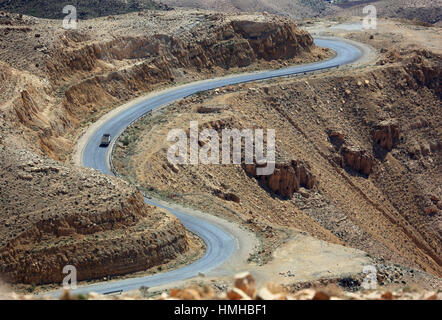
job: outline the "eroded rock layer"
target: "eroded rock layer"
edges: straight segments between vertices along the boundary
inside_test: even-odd
[[[313,189],[318,183],[316,179],[311,172],[308,164],[301,161],[293,160],[287,163],[276,163],[274,172],[270,175],[257,175],[257,170],[260,166],[255,164],[247,165],[243,165],[246,172],[250,175],[260,180],[264,186],[269,188],[273,192],[283,197],[292,198],[294,192],[298,191],[301,186],[307,189]]]
[[[140,193],[125,183],[90,170],[57,163],[46,157],[66,163],[70,161],[75,142],[87,126],[124,101],[161,87],[223,75],[235,69],[247,67],[254,69],[297,62],[314,61],[326,56],[327,52],[314,46],[312,38],[307,32],[299,30],[291,20],[274,16],[257,14],[243,15],[174,10],[170,11],[144,11],[125,15],[80,21],[77,30],[63,30],[61,21],[47,20],[0,11],[0,220],[0,277],[10,282],[35,283],[60,282],[63,277],[62,268],[69,263],[77,268],[79,280],[90,279],[142,270],[170,261],[189,248],[184,228],[179,221],[166,212],[146,206]],[[219,197],[237,203],[241,200],[232,193],[218,192]]]
[[[72,137],[76,135],[77,130],[87,122],[96,119],[115,105],[161,86],[222,75],[233,68],[256,67],[263,63],[281,63],[286,60],[300,62],[317,60],[324,56],[324,51],[315,47],[310,34],[297,28],[292,20],[269,15],[238,15],[193,11],[147,11],[127,15],[82,21],[77,30],[63,30],[57,22],[8,14],[8,32],[1,36],[10,49],[0,53],[0,77],[6,81],[2,83],[2,101],[6,103],[4,111],[8,120],[22,127],[26,136],[35,140],[36,149],[57,160],[66,160],[68,151],[73,149]]]
[[[91,169],[64,166],[47,158],[37,156],[23,149],[15,149],[0,144],[0,163],[2,168],[0,175],[0,277],[9,282],[36,284],[60,282],[66,275],[62,273],[63,267],[70,264],[77,268],[78,280],[92,279],[113,275],[119,275],[147,269],[171,260],[187,250],[188,246],[184,228],[177,219],[165,211],[145,205],[142,195],[135,188],[120,180],[106,176]]]

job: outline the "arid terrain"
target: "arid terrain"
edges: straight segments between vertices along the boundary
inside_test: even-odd
[[[394,29],[388,19],[380,25],[394,34],[355,32],[339,30],[320,33],[328,35],[335,34],[368,43],[380,52],[379,58],[366,67],[306,77],[227,87],[185,99],[169,107],[146,116],[123,134],[118,145],[115,162],[117,170],[148,193],[238,221],[259,234],[263,248],[252,260],[258,264],[271,260],[274,247],[286,242],[294,230],[301,230],[325,241],[357,248],[367,252],[379,265],[392,264],[423,270],[437,277],[441,275],[440,229],[441,195],[440,183],[441,147],[440,91],[441,39],[437,28],[425,28],[427,38],[416,38],[416,25],[397,22]],[[255,179],[253,169],[239,165],[172,165],[167,161],[166,152],[171,143],[164,139],[170,129],[179,128],[189,131],[189,122],[199,121],[200,131],[208,127],[221,133],[224,128],[276,128],[277,169],[273,176],[265,180]],[[435,50],[421,49],[421,43],[431,38],[426,44]],[[397,284],[411,280],[394,278],[391,282]],[[390,39],[402,39],[393,44]]]
[[[211,9],[211,10],[231,12],[267,12],[272,14],[287,15],[294,19],[299,19],[315,17],[327,14],[331,14],[337,12],[339,8],[325,1],[319,0],[312,0],[310,1],[302,0],[223,0],[164,0],[163,3],[173,7],[198,8]]]
[[[411,20],[416,20],[432,24],[438,23],[441,20],[442,14],[440,1],[435,0],[338,0],[333,2],[320,0],[163,0],[162,3],[172,6],[191,8],[200,8],[211,9],[219,11],[236,12],[248,11],[251,12],[267,12],[280,15],[286,15],[297,21],[310,18],[327,17],[346,17],[357,16],[361,17],[367,14],[363,12],[363,8],[368,5],[372,5],[376,7],[377,15],[380,18],[401,18]]]
[[[0,0],[0,10],[32,16],[40,18],[55,19],[62,19],[67,15],[63,13],[63,8],[68,5],[74,5],[77,11],[79,20],[89,19],[104,16],[116,15],[143,10],[168,10],[167,6],[153,0],[76,0],[73,2],[53,0],[13,0]]]
[[[405,1],[342,1],[335,5],[324,1],[246,0],[201,1],[197,0],[131,1],[110,0],[101,6],[92,1],[79,1],[79,21],[77,30],[62,29],[62,4],[49,0],[37,8],[32,1],[0,1],[0,280],[7,283],[7,289],[0,287],[0,298],[30,298],[8,292],[38,292],[57,287],[64,277],[63,266],[76,265],[80,281],[101,281],[156,273],[190,263],[204,254],[204,244],[168,211],[146,204],[143,195],[225,220],[256,236],[257,247],[250,250],[246,265],[230,266],[229,275],[215,276],[201,274],[196,278],[156,288],[145,288],[129,293],[128,298],[195,299],[329,299],[439,299],[442,286],[442,113],[441,107],[442,35],[440,27],[441,6],[435,0]],[[148,114],[129,127],[117,141],[112,162],[124,179],[108,176],[92,169],[80,167],[78,148],[94,123],[102,121],[105,114],[149,93],[195,81],[330,59],[335,53],[314,45],[313,36],[339,37],[362,43],[367,56],[356,64],[315,73],[224,87],[191,96]],[[257,176],[257,164],[219,165],[173,165],[167,160],[168,132],[179,127],[189,133],[189,121],[199,122],[199,130],[212,129],[219,133],[225,128],[276,129],[276,170],[268,177]],[[376,30],[361,29],[362,7],[374,3],[380,16]],[[365,265],[375,265],[380,291],[361,293]],[[231,287],[232,274],[249,269],[254,279],[244,275]],[[253,283],[252,289],[242,282]],[[105,298],[92,294],[89,298]]]
[[[188,242],[194,237],[187,235],[180,222],[167,213],[145,205],[141,193],[126,183],[91,170],[79,168],[70,164],[71,154],[77,139],[89,125],[117,105],[150,91],[176,84],[237,72],[282,66],[286,64],[315,61],[331,55],[328,51],[314,47],[310,34],[300,30],[288,19],[267,15],[222,14],[211,12],[187,11],[145,11],[119,16],[93,19],[82,22],[77,31],[63,30],[60,20],[47,20],[0,11],[1,132],[1,224],[1,277],[9,282],[35,285],[58,282],[63,278],[62,267],[69,263],[78,265],[79,280],[96,279],[139,271],[164,264],[183,255],[195,257],[202,253],[189,253],[188,249],[203,251],[200,241]]]
[[[371,5],[375,6],[378,18],[389,18],[404,19],[424,22],[430,24],[440,24],[442,16],[442,10],[440,1],[436,0],[416,0],[412,1],[406,0],[388,0],[374,1],[368,0],[370,1],[350,1],[346,3],[338,4],[340,9],[333,15],[340,16],[365,16],[363,9],[366,5]]]
[[[188,249],[188,243],[185,230],[174,216],[157,208],[146,206],[140,193],[133,187],[120,180],[99,174],[91,169],[70,168],[48,159],[42,158],[24,149],[12,148],[6,145],[1,147],[0,152],[2,166],[1,183],[2,192],[1,205],[2,209],[0,258],[2,280],[30,284],[59,283],[65,276],[60,272],[67,263],[76,266],[80,280],[92,279],[107,275],[119,275],[147,269],[173,259]]]
[[[37,149],[54,159],[67,161],[81,129],[100,117],[104,113],[122,102],[158,88],[234,72],[236,68],[269,68],[281,59],[292,59],[286,63],[315,61],[328,54],[313,46],[311,35],[300,30],[289,20],[273,16],[253,15],[226,15],[210,12],[184,11],[146,11],[125,15],[84,21],[76,31],[63,30],[59,21],[43,20],[0,13],[1,30],[2,92],[2,109],[8,122],[17,123],[24,128],[27,140],[33,140]],[[253,33],[269,35],[261,40],[252,40]]]

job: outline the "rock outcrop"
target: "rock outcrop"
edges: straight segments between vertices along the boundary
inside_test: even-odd
[[[159,71],[159,75],[165,74],[161,78],[151,77],[144,78],[150,82],[158,82],[163,79],[169,79],[174,68],[186,68],[209,69],[215,67],[227,69],[235,67],[245,67],[261,59],[269,60],[288,59],[310,52],[314,47],[313,39],[310,34],[297,28],[293,21],[284,19],[256,21],[246,20],[241,16],[224,19],[215,16],[212,21],[213,25],[209,32],[205,30],[195,30],[194,35],[190,40],[176,35],[162,34],[155,34],[147,36],[126,36],[116,39],[89,44],[73,49],[59,48],[50,52],[45,62],[47,69],[52,81],[59,83],[64,80],[59,75],[64,75],[74,78],[84,77],[84,73],[92,72],[100,68],[106,68],[105,63],[120,61],[127,59],[142,59],[144,67],[150,66]],[[67,44],[72,40],[66,39]]]
[[[339,149],[346,141],[345,136],[342,132],[342,131],[335,129],[329,129],[327,130],[330,142],[334,145],[336,149]]]
[[[217,189],[213,191],[214,195],[215,195],[221,199],[228,201],[232,201],[238,203],[240,203],[240,199],[236,194],[232,193],[227,193],[220,191],[222,190]]]
[[[276,23],[249,21],[240,20],[238,21],[232,21],[233,28],[236,33],[247,39],[258,59],[274,60],[275,59],[287,59],[292,58],[313,45],[313,39],[309,34],[304,33],[297,29],[295,24],[288,20],[283,23],[280,22]]]
[[[379,144],[383,148],[388,151],[391,151],[399,142],[400,136],[400,132],[398,124],[393,120],[386,120],[379,123],[375,128],[373,136],[375,142]]]
[[[49,159],[37,156],[27,151],[0,146],[0,161],[2,169],[0,177],[0,277],[6,281],[16,283],[40,284],[61,282],[65,276],[62,272],[64,265],[74,265],[77,270],[78,280],[94,279],[112,275],[119,275],[142,270],[170,261],[188,249],[187,237],[183,225],[174,217],[165,211],[145,205],[142,195],[136,189],[125,182],[99,173],[91,169],[64,166]]]
[[[270,189],[274,193],[286,198],[292,198],[293,194],[301,187],[308,189],[313,189],[318,183],[315,177],[311,172],[310,166],[302,161],[292,160],[287,163],[276,163],[273,174],[265,176],[258,176],[256,169],[261,165],[253,164],[244,164],[243,167],[246,172],[253,177],[257,178],[262,184]]]
[[[183,226],[169,214],[146,206],[136,189],[90,170],[60,165],[36,154],[67,162],[81,128],[98,118],[117,104],[176,81],[191,81],[224,74],[231,68],[238,68],[280,59],[292,59],[297,62],[315,60],[319,57],[310,35],[298,29],[290,20],[275,16],[255,14],[239,15],[177,10],[173,11],[147,11],[103,19],[83,20],[78,30],[63,30],[58,21],[44,20],[11,14],[0,13],[0,25],[7,25],[1,39],[9,45],[0,54],[0,119],[8,123],[7,143],[1,146],[0,203],[0,277],[12,282],[37,283],[59,282],[63,278],[62,267],[70,263],[77,268],[79,280],[126,273],[145,269],[168,261],[187,250],[187,240]],[[240,199],[234,192],[223,192],[217,195],[225,200],[238,203]],[[17,138],[24,143],[16,144]]]
[[[371,172],[375,162],[374,158],[370,152],[350,143],[348,138],[343,134],[343,132],[337,129],[327,129],[328,137],[334,148],[332,152],[332,160],[343,168],[350,167],[351,169],[368,176]],[[391,144],[396,143],[396,134],[399,135],[397,127],[389,122],[382,122],[382,125],[379,125],[374,135],[374,139],[384,147],[389,145],[388,137],[391,139]],[[385,130],[385,136],[383,134]]]
[[[434,90],[440,97],[442,92],[441,91],[440,79],[442,78],[442,72],[440,66],[433,62],[439,60],[440,56],[430,51],[423,49],[424,50],[415,51],[413,55],[407,59],[407,64],[406,62],[405,68],[408,73],[415,81],[417,85],[413,85],[415,89],[418,85],[422,86],[426,86]],[[413,84],[413,81],[407,81],[411,84]]]
[[[367,151],[360,148],[356,146],[348,146],[344,145],[341,149],[342,159],[342,167],[348,166],[354,170],[358,172],[368,176],[371,172],[374,165],[374,157]]]

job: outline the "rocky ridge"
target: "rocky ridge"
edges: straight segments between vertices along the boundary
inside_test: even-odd
[[[68,167],[47,158],[38,156],[24,149],[11,148],[0,143],[0,161],[2,168],[0,175],[0,235],[0,277],[6,282],[31,284],[60,283],[65,276],[62,272],[64,266],[72,265],[77,268],[78,280],[96,279],[104,276],[119,275],[147,269],[173,259],[188,249],[187,237],[184,228],[178,220],[166,211],[146,205],[139,191],[122,180],[106,176],[91,169]]]
[[[20,18],[8,13],[8,27],[3,27],[0,33],[4,50],[0,56],[0,77],[8,81],[2,82],[5,105],[1,108],[8,121],[21,126],[27,139],[37,141],[35,151],[42,151],[53,159],[68,161],[68,153],[73,147],[72,140],[78,137],[78,133],[85,124],[96,119],[113,106],[159,87],[187,81],[222,75],[236,68],[257,67],[279,61],[297,62],[317,60],[326,55],[315,47],[311,35],[297,28],[291,20],[269,15],[234,15],[195,11],[144,11],[121,16],[83,21],[78,30],[64,30],[55,22],[26,17]],[[7,86],[15,81],[19,82],[19,86]]]

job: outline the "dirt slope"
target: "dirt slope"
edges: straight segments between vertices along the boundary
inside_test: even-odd
[[[336,11],[338,8],[325,1],[319,0],[165,0],[162,2],[172,7],[176,6],[180,7],[208,9],[220,11],[235,12],[267,12],[280,15],[289,16],[296,21],[305,18],[317,17],[326,14],[330,14]]]
[[[119,144],[118,170],[154,193],[185,203],[238,220],[261,234],[267,246],[261,254],[273,250],[271,244],[277,245],[278,230],[285,227],[303,230],[323,240],[362,249],[371,255],[391,262],[419,268],[441,277],[441,200],[440,177],[441,159],[440,102],[441,56],[425,50],[399,51],[393,50],[385,53],[376,66],[364,70],[310,78],[306,80],[290,80],[228,88],[184,100],[163,111],[146,118],[140,124],[128,131]],[[166,154],[169,143],[165,140],[168,130],[175,128],[188,129],[190,120],[199,120],[200,129],[211,128],[220,132],[224,128],[276,128],[277,161],[282,164],[268,180],[261,182],[240,165],[172,165],[167,161]],[[307,179],[293,173],[293,161],[307,163],[308,174],[318,182],[300,187],[299,182]],[[280,193],[292,184],[296,186],[290,193]]]

